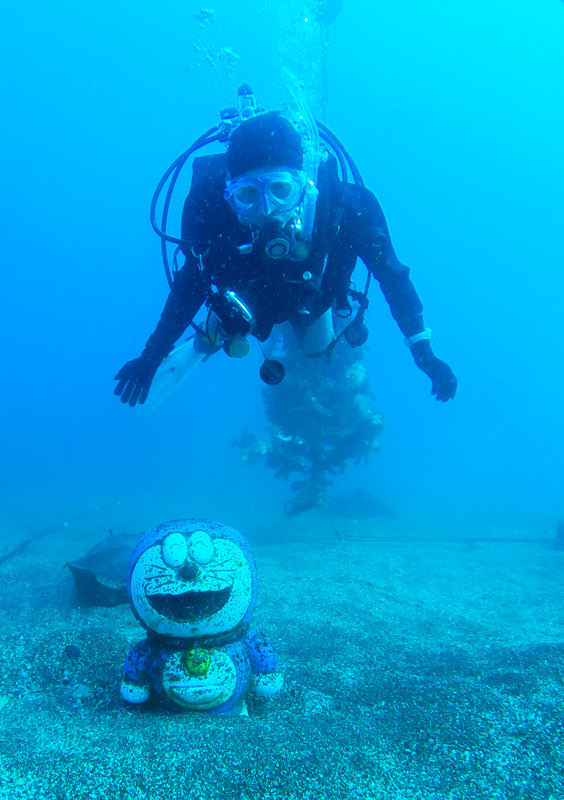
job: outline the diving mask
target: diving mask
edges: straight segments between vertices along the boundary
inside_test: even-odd
[[[258,169],[244,174],[235,180],[226,182],[225,198],[232,209],[243,223],[260,227],[262,222],[269,220],[278,220],[284,225],[290,220],[303,197],[306,180],[305,173],[298,170],[283,169],[275,170]]]

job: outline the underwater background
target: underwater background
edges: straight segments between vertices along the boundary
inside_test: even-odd
[[[202,800],[553,800],[564,797],[564,615],[562,611],[564,400],[562,312],[564,276],[564,2],[560,0],[475,0],[471,3],[345,0],[266,2],[100,2],[95,4],[20,0],[0,13],[0,259],[2,265],[0,435],[0,800]],[[344,142],[384,209],[398,257],[412,268],[437,356],[451,365],[460,382],[457,397],[444,405],[433,400],[429,379],[416,368],[375,280],[372,284],[364,361],[385,427],[369,463],[351,467],[330,486],[329,505],[289,519],[283,512],[292,488],[261,463],[245,464],[237,441],[269,435],[257,343],[243,361],[219,354],[200,366],[166,404],[149,416],[118,401],[112,378],[125,362],[137,356],[157,323],[168,289],[148,211],[153,191],[169,164],[217,121],[219,109],[235,104],[239,84],[249,82],[260,104],[275,109],[287,100],[285,68],[304,81],[313,111]],[[112,532],[135,536],[169,519],[203,516],[236,527],[252,544],[260,577],[254,624],[270,638],[280,657],[285,689],[264,707],[251,707],[248,719],[125,708],[119,690],[126,654],[144,634],[127,603],[109,607],[90,603],[77,592],[68,566]],[[342,498],[366,499],[370,491],[378,516]],[[173,232],[183,198],[180,190],[170,214]]]
[[[385,426],[381,448],[368,466],[352,467],[336,483],[335,492],[366,486],[398,517],[422,526],[456,530],[492,522],[508,528],[552,530],[562,515],[563,389],[562,354],[564,127],[564,4],[558,0],[526,0],[456,4],[402,0],[391,3],[347,0],[329,28],[325,65],[320,65],[323,32],[302,3],[218,2],[208,9],[189,2],[132,3],[117,0],[94,4],[21,2],[2,10],[1,214],[2,228],[2,512],[6,530],[29,532],[66,522],[73,537],[80,538],[80,518],[95,519],[102,529],[142,530],[176,516],[208,516],[236,525],[269,525],[289,490],[260,465],[245,467],[232,443],[246,427],[259,434],[265,426],[257,346],[243,362],[220,355],[201,367],[167,404],[148,418],[113,397],[113,376],[124,362],[138,355],[156,323],[167,294],[158,240],[150,228],[148,210],[154,187],[168,165],[217,119],[219,108],[235,103],[238,84],[250,81],[260,104],[276,108],[285,99],[282,66],[308,81],[312,105],[350,151],[384,209],[398,256],[411,267],[439,357],[451,364],[460,382],[457,398],[445,405],[433,401],[427,377],[417,370],[375,282],[367,319],[371,333],[365,360]],[[320,67],[328,69],[327,107],[319,109]]]

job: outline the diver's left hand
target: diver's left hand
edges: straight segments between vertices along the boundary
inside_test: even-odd
[[[436,396],[436,400],[445,402],[455,397],[457,386],[457,380],[450,366],[436,357],[433,353],[427,340],[415,344],[412,348],[412,352],[417,366],[431,378],[432,384],[431,393]]]

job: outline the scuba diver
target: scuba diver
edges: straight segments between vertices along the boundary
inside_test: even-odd
[[[432,394],[443,403],[455,396],[457,381],[450,367],[435,356],[431,348],[431,331],[423,324],[422,305],[406,268],[396,257],[382,210],[374,194],[366,188],[352,158],[330,130],[313,119],[298,86],[288,86],[294,102],[293,112],[267,111],[257,106],[251,87],[245,84],[239,88],[239,108],[221,111],[221,123],[204,134],[165,173],[152,200],[151,221],[160,238],[170,291],[159,321],[139,357],[126,363],[115,376],[115,394],[131,406],[145,403],[152,390],[148,405],[159,404],[194,366],[222,348],[231,357],[241,357],[249,351],[249,335],[265,343],[278,323],[290,322],[306,355],[330,358],[333,347],[342,336],[353,347],[364,343],[369,333],[364,322],[371,276],[375,276],[416,364],[432,381]],[[227,146],[226,152],[194,157],[191,186],[183,208],[180,239],[165,232],[172,191],[182,167],[198,149],[215,141]],[[285,377],[282,363],[266,357],[259,374],[267,384],[277,384]],[[353,287],[352,278],[358,256],[369,269],[364,293]],[[155,218],[158,199],[169,181],[160,227]],[[177,244],[172,272],[167,253],[167,243]],[[190,339],[173,350],[176,343],[190,326],[195,330]],[[198,324],[193,319],[204,306],[207,312],[205,322]]]

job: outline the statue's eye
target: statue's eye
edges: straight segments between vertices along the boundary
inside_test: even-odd
[[[188,545],[185,537],[179,533],[172,533],[165,538],[162,547],[162,553],[163,559],[168,566],[177,567],[184,563],[188,554]]]
[[[195,531],[190,537],[188,541],[188,551],[191,558],[196,562],[200,564],[205,564],[210,562],[214,555],[214,547],[211,537],[203,531]]]

